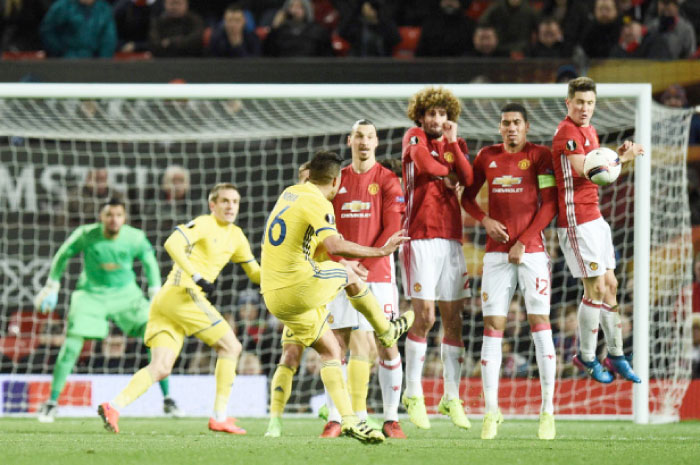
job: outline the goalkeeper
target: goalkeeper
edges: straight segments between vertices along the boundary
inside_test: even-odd
[[[69,259],[79,253],[83,254],[84,267],[75,290],[71,295],[66,338],[60,350],[54,369],[49,400],[40,406],[38,418],[40,422],[53,422],[57,413],[57,401],[82,350],[85,339],[104,339],[109,333],[109,320],[113,321],[127,336],[143,338],[148,318],[149,302],[136,282],[133,267],[134,257],[142,262],[148,282],[150,298],[160,289],[161,276],[151,244],[142,231],[125,224],[126,216],[125,204],[120,200],[112,198],[100,209],[100,222],[78,227],[62,245],[54,257],[46,284],[35,298],[35,308],[43,313],[54,310],[57,304],[61,278]],[[167,377],[159,383],[164,396],[164,412],[171,416],[183,416],[170,396]]]

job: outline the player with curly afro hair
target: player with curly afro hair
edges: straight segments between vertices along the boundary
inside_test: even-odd
[[[421,126],[419,120],[424,116],[426,111],[432,108],[442,108],[446,110],[449,121],[456,121],[461,112],[461,105],[459,99],[450,91],[442,87],[427,87],[411,97],[407,111],[407,115],[417,126]]]
[[[462,246],[462,220],[458,198],[455,192],[457,185],[468,186],[473,183],[473,172],[467,156],[468,151],[466,141],[458,135],[458,119],[460,112],[460,102],[451,91],[441,87],[426,87],[412,96],[406,115],[417,124],[405,132],[402,141],[402,162],[406,208],[404,218],[404,228],[411,240],[403,246],[401,255],[404,289],[415,313],[415,320],[405,344],[406,388],[401,399],[413,424],[422,429],[430,428],[421,381],[427,347],[428,335],[436,320],[436,302],[440,312],[443,334],[440,351],[443,368],[444,394],[438,406],[438,411],[448,416],[456,426],[465,429],[470,427],[459,393],[464,352],[461,315],[464,299],[468,294],[469,284]]]

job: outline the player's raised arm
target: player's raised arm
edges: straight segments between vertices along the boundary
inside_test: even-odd
[[[426,173],[433,176],[442,177],[447,176],[450,171],[449,167],[442,164],[434,159],[429,150],[425,133],[422,128],[413,128],[408,131],[404,137],[408,145],[407,151],[410,157],[416,165],[419,174]]]
[[[137,256],[143,265],[145,274],[148,282],[148,296],[152,299],[161,287],[162,283],[160,269],[158,265],[154,250],[150,242],[144,234],[141,246]]]
[[[58,296],[58,292],[60,288],[60,279],[66,267],[68,260],[82,251],[83,247],[83,239],[85,227],[83,226],[77,228],[61,246],[52,259],[50,270],[46,283],[34,299],[34,308],[44,313],[54,310],[57,304]]]

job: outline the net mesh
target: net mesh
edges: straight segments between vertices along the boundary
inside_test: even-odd
[[[5,374],[51,374],[63,338],[70,291],[74,289],[82,262],[75,258],[64,273],[57,311],[45,317],[32,311],[32,298],[44,283],[53,254],[76,226],[96,221],[100,201],[115,195],[127,200],[131,224],[144,230],[155,247],[164,278],[172,264],[162,246],[175,225],[207,212],[206,191],[216,182],[235,182],[243,197],[237,223],[245,231],[257,256],[264,221],[281,191],[296,180],[297,168],[319,148],[330,148],[351,159],[345,143],[349,128],[359,117],[373,120],[379,131],[378,159],[400,159],[402,133],[412,124],[405,116],[406,99],[362,98],[360,91],[355,99],[307,98],[278,99],[158,100],[99,99],[95,100],[0,99],[0,220],[6,232],[0,250],[0,371]],[[691,248],[685,159],[690,112],[653,107],[652,245],[650,301],[651,413],[674,416],[678,409],[690,377],[690,301],[686,291],[690,281]],[[631,384],[619,382],[604,387],[593,383],[570,362],[576,350],[576,310],[583,288],[569,275],[551,227],[546,232],[552,264],[552,319],[558,363],[555,403],[558,414],[632,415]],[[229,265],[218,278],[216,305],[233,326],[245,349],[238,370],[243,374],[272,374],[280,355],[281,325],[269,314],[241,270]],[[505,335],[500,402],[505,415],[536,415],[539,411],[539,384],[534,350],[521,301],[517,295],[512,304]],[[631,351],[634,206],[632,173],[627,168],[615,185],[601,189],[601,209],[612,228],[618,263],[619,294],[626,351]],[[475,295],[465,303],[463,324],[466,353],[461,394],[472,412],[483,412],[479,363],[483,327],[478,293],[485,237],[482,227],[464,215],[464,247]],[[124,337],[114,326],[107,340],[86,342],[75,373],[133,373],[148,361],[141,341]],[[499,109],[506,101],[485,97],[464,99],[459,127],[474,157],[480,147],[498,142]],[[603,145],[614,147],[634,135],[635,101],[600,97],[594,121]],[[566,110],[561,98],[515,99],[529,110],[530,141],[547,145]],[[322,393],[317,354],[308,349],[298,372],[288,409],[297,412],[309,412],[313,397]],[[427,408],[434,413],[441,394],[440,319],[430,333],[424,378]],[[213,374],[214,353],[195,338],[188,339],[174,369],[177,374]],[[368,401],[369,408],[381,411],[381,394],[374,374]]]

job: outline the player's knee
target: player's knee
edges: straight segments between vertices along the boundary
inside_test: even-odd
[[[172,369],[171,365],[163,360],[152,360],[148,368],[151,375],[156,382],[161,380],[165,378],[170,375]]]
[[[232,332],[231,332],[217,342],[215,348],[219,356],[223,356],[231,358],[235,358],[239,357],[242,351],[242,346],[241,344]]]
[[[421,317],[419,318],[417,317],[412,328],[416,331],[421,331],[419,332],[423,334],[427,334],[434,325],[436,320],[435,313],[427,311],[425,312],[421,312]]]
[[[280,360],[280,364],[290,367],[295,369],[299,367],[303,347],[299,346],[295,344],[285,344],[283,347],[283,352]]]
[[[606,279],[605,286],[605,293],[606,297],[611,297],[616,296],[618,288],[618,283],[617,279],[613,276],[612,278]]]

